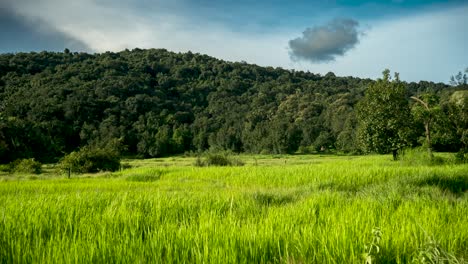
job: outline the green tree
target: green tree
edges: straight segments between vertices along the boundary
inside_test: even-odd
[[[339,77],[330,72],[324,76],[313,73],[222,61],[205,55],[189,53],[176,53],[161,49],[135,49],[115,53],[110,52],[91,54],[72,52],[53,52],[0,54],[0,163],[8,163],[17,159],[33,158],[41,162],[55,162],[65,153],[70,153],[89,145],[98,148],[117,139],[126,155],[146,157],[164,156],[194,150],[205,150],[213,148],[235,151],[282,153],[315,147],[348,152],[358,152],[356,104],[364,95],[365,90],[374,80],[349,77]],[[459,150],[462,146],[461,140],[464,123],[457,116],[467,111],[461,104],[449,103],[451,96],[455,91],[467,90],[466,75],[462,72],[453,77],[453,86],[422,81],[418,83],[401,83],[408,91],[406,99],[426,91],[433,91],[440,99],[442,110],[449,118],[435,120],[431,134],[431,139],[434,150]],[[422,121],[417,128],[423,131]]]
[[[405,86],[400,82],[398,73],[395,73],[395,78],[392,80],[390,76],[390,71],[387,69],[383,71],[383,78],[370,85],[365,94],[364,98],[358,103],[357,110],[357,115],[359,124],[358,131],[358,136],[362,144],[364,152],[376,152],[381,154],[392,153],[395,161],[398,157],[398,151],[407,144],[407,141],[410,130],[411,118],[410,111],[406,97],[406,93]]]

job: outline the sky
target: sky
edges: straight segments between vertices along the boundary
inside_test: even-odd
[[[279,67],[325,74],[330,71],[340,76],[351,76],[374,79],[380,77],[383,70],[387,68],[400,74],[401,79],[416,82],[422,80],[448,83],[450,76],[468,67],[468,0],[387,0],[383,1],[347,0],[181,0],[0,0],[0,53],[39,51],[63,51],[66,47],[72,51],[96,53],[137,48],[163,48],[177,52],[192,52],[205,54],[228,61],[243,61],[263,66]]]

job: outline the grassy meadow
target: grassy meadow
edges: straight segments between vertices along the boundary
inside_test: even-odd
[[[0,263],[301,263],[365,263],[366,258],[374,263],[466,263],[468,259],[468,164],[432,166],[391,161],[391,156],[339,156],[300,155],[296,156],[239,156],[246,164],[240,167],[194,167],[195,158],[180,157],[143,160],[124,160],[128,168],[118,172],[81,175],[72,175],[71,179],[56,174],[52,165],[44,167],[45,173],[40,175],[0,175]]]

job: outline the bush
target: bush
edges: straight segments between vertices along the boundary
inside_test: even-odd
[[[409,149],[405,149],[405,150],[401,152],[400,160],[402,164],[413,165],[440,165],[452,163],[454,162],[448,158],[443,158],[445,157],[437,156],[434,152],[432,157],[431,158],[426,148],[422,147],[416,147],[418,148]]]
[[[0,172],[11,172],[11,168],[10,164],[0,164]]]
[[[197,157],[194,163],[194,166],[201,167],[206,166],[206,163],[202,160],[200,156],[197,156]]]
[[[468,163],[468,150],[461,150],[455,154],[455,159],[457,163]]]
[[[310,146],[300,146],[298,150],[298,153],[303,154],[310,154],[315,152],[314,148]]]
[[[12,172],[17,173],[38,174],[42,173],[42,165],[40,162],[36,161],[32,158],[30,159],[26,159],[18,160],[10,164],[11,170]]]
[[[222,154],[218,153],[210,153],[206,155],[205,159],[202,160],[200,156],[198,156],[194,164],[194,165],[199,167],[206,166],[243,166],[244,162],[239,159],[230,157],[229,154],[225,153]]]
[[[206,164],[209,166],[227,166],[231,165],[231,162],[228,156],[227,155],[219,154],[208,154],[206,158]]]
[[[402,164],[411,165],[430,165],[431,161],[430,163],[431,158],[430,158],[428,153],[425,149],[421,147],[416,147],[418,148],[409,148],[404,150],[399,153],[399,159]]]
[[[118,152],[114,150],[107,148],[98,148],[87,146],[76,152],[72,152],[63,158],[60,163],[60,167],[64,170],[69,170],[76,173],[93,173],[101,171],[117,171],[120,167],[120,157]]]

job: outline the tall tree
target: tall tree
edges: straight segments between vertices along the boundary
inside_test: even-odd
[[[365,94],[364,98],[358,103],[357,110],[357,115],[359,124],[358,131],[358,136],[362,144],[364,152],[376,152],[381,154],[392,153],[394,161],[398,159],[398,151],[407,144],[407,140],[410,132],[411,117],[405,87],[402,82],[400,82],[398,73],[396,73],[393,81],[390,76],[390,71],[387,69],[383,71],[383,78],[378,80],[370,85]]]

